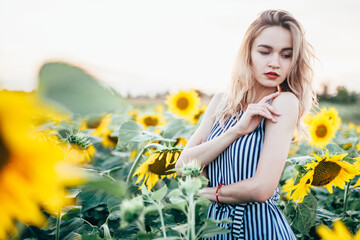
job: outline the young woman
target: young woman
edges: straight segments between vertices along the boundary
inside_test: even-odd
[[[230,230],[228,234],[218,235],[212,239],[242,239],[267,240],[296,239],[294,234],[286,220],[274,203],[279,197],[277,186],[285,164],[293,134],[296,127],[299,136],[307,135],[301,120],[316,101],[315,91],[312,87],[312,69],[309,61],[313,58],[311,47],[305,39],[302,27],[294,17],[286,11],[276,10],[269,10],[261,13],[248,29],[245,35],[234,65],[231,81],[226,92],[216,94],[211,101],[199,127],[189,140],[177,163],[176,168],[180,168],[184,163],[196,158],[205,168],[205,173],[209,179],[209,186],[203,189],[201,195],[212,201],[208,213],[208,217],[217,220],[226,218],[231,219],[233,223],[220,225]]]

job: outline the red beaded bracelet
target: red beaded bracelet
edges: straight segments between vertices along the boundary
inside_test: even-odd
[[[219,205],[220,204],[221,206],[221,202],[219,200],[218,196],[218,192],[223,185],[224,185],[226,184],[222,183],[217,187],[216,194],[216,199]]]

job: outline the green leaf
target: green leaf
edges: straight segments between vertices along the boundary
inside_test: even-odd
[[[169,192],[168,196],[169,198],[173,197],[184,196],[184,195],[180,189],[176,189],[172,190],[171,192]]]
[[[188,211],[186,211],[188,204],[187,200],[179,200],[181,201],[174,202],[170,204],[165,205],[164,209],[174,209],[179,210],[185,213]]]
[[[155,192],[150,196],[151,199],[155,201],[161,201],[164,197],[166,194],[168,189],[166,185],[164,185],[164,186]]]
[[[203,225],[199,230],[197,234],[198,236],[198,238],[209,238],[219,234],[225,234],[229,232],[229,230],[222,227],[217,226],[217,224],[222,223],[231,223],[232,221],[228,219],[225,219],[218,221],[211,219],[205,219],[205,221]]]
[[[120,97],[115,95],[113,91],[105,87],[98,81],[83,70],[69,64],[57,62],[45,63],[40,69],[38,91],[39,95],[48,100],[53,102],[74,113],[83,115],[109,112],[122,107],[123,103]]]
[[[164,138],[172,139],[176,139],[180,137],[184,137],[189,136],[195,131],[195,126],[191,125],[188,123],[183,119],[176,119],[172,117],[169,118],[172,119],[163,130],[163,134]]]
[[[85,184],[86,187],[90,189],[101,190],[109,194],[117,197],[122,198],[126,197],[127,193],[127,186],[124,182],[119,180],[117,181],[111,180],[108,178],[97,178],[99,179],[95,179],[91,180]]]
[[[188,226],[187,222],[186,224],[182,224],[178,226],[171,228],[171,229],[176,231],[177,232],[181,233],[182,235],[186,236],[186,232],[188,227],[186,226]]]
[[[149,205],[144,208],[144,212],[147,214],[148,213],[158,213],[158,209],[155,205],[151,204],[152,205]]]
[[[120,128],[119,130],[118,141],[116,148],[117,149],[121,149],[128,145],[130,141],[131,141],[137,136],[141,134],[141,128],[136,122],[132,121],[128,121],[124,123],[123,123]]]
[[[201,188],[203,188],[207,186],[209,182],[209,180],[204,176],[200,176],[199,178],[201,181]]]
[[[80,217],[81,208],[83,207],[80,206],[75,206],[67,210],[66,211],[61,217],[62,220],[65,221],[71,220],[71,219],[76,217]]]
[[[317,202],[316,198],[312,195],[307,195],[301,203],[295,205],[295,208],[294,206],[296,212],[294,222],[293,220],[292,227],[293,227],[302,233],[307,236],[309,236],[309,234],[311,227],[315,225],[316,215],[317,206]]]

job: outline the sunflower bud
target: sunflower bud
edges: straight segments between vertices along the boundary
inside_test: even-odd
[[[193,177],[197,177],[201,175],[202,169],[200,164],[196,159],[185,164],[182,169],[182,176],[186,177],[187,176]]]
[[[90,140],[89,140],[88,136],[81,132],[76,132],[78,133],[71,133],[66,136],[66,138],[63,138],[62,141],[64,142],[68,142],[73,145],[75,145],[83,149],[87,149],[91,144]]]
[[[141,196],[128,200],[124,200],[121,204],[121,208],[120,206],[121,212],[121,219],[127,223],[131,224],[137,220],[141,214],[144,208],[143,200]]]

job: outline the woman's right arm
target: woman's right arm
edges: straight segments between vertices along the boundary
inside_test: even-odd
[[[214,121],[212,117],[215,113],[215,110],[221,99],[223,93],[217,93],[212,99],[202,119],[202,121],[199,127],[191,137],[188,142],[182,153],[177,161],[175,168],[180,168],[186,163],[194,159],[200,162],[202,166],[206,166],[212,161],[232,143],[233,141],[241,136],[240,132],[231,131],[227,131],[219,136],[209,141],[205,142],[207,138],[211,131],[212,126]],[[182,174],[178,172],[179,176]]]

